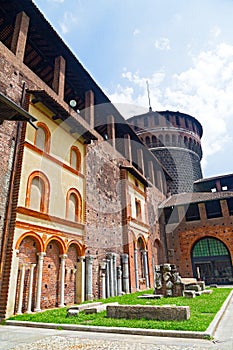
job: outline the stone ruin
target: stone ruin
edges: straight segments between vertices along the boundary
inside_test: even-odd
[[[178,272],[176,266],[177,265],[165,263],[167,264],[160,265],[155,267],[155,283],[154,288],[155,286],[154,294],[160,294],[164,296],[179,296],[183,295],[184,287],[181,277]]]
[[[205,290],[205,283],[202,281],[198,281],[194,278],[182,278],[177,270],[176,265],[167,263],[160,265],[155,267],[155,276],[154,291],[154,295],[167,297],[171,296],[175,297],[180,296],[184,296],[192,298],[198,295],[205,293],[210,293],[210,291]]]

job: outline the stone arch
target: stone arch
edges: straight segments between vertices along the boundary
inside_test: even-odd
[[[177,142],[177,139],[176,135],[172,134],[172,145],[175,146],[176,146]]]
[[[59,237],[51,236],[46,243],[46,254],[44,258],[43,265],[43,278],[41,292],[41,306],[44,310],[44,308],[50,308],[57,307],[60,303],[60,285],[59,281],[60,267],[60,256],[64,254],[65,250],[65,245],[63,241]]]
[[[193,244],[191,251],[191,257],[194,277],[203,279],[207,284],[213,283],[224,284],[232,283],[233,277],[232,262],[230,253],[228,248],[223,241],[215,237],[207,236],[200,239]]]
[[[68,250],[71,245],[75,245],[78,252],[79,257],[80,256],[84,256],[85,254],[85,252],[86,246],[81,244],[79,241],[73,240],[69,242],[67,246],[66,253],[67,255]]]
[[[67,249],[66,245],[63,239],[57,236],[52,236],[48,238],[48,239],[45,243],[45,250],[47,250],[48,246],[49,245],[51,241],[57,241],[57,242],[59,246],[59,253],[61,254],[65,254],[65,253]]]
[[[151,141],[149,136],[146,136],[145,141],[146,145],[150,145]]]
[[[28,231],[30,232],[26,232],[20,236],[16,243],[15,248],[17,250],[19,250],[20,245],[24,238],[28,237],[32,237],[34,240],[35,241],[38,252],[44,252],[45,246],[44,248],[44,243],[41,237],[36,233],[32,231]]]
[[[27,232],[21,236],[18,240],[16,244],[18,251],[17,256],[19,265],[17,280],[16,284],[15,307],[15,312],[19,313],[29,311],[29,312],[33,311],[35,307],[36,297],[36,285],[38,253],[40,253],[43,249],[43,243],[39,236],[33,232]]]
[[[77,299],[76,293],[77,287],[77,283],[81,283],[83,281],[78,281],[77,279],[78,267],[78,261],[80,254],[80,250],[79,245],[75,242],[74,242],[69,245],[67,252],[66,264],[65,273],[65,300],[67,304],[75,303]]]
[[[157,146],[157,139],[155,135],[153,135],[152,138],[152,146],[155,147]]]
[[[165,143],[166,145],[170,145],[170,136],[171,135],[167,134],[165,136]]]

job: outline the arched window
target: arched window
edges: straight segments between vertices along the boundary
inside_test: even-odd
[[[153,135],[152,138],[152,146],[155,147],[157,146],[157,140],[156,136]]]
[[[136,219],[141,221],[142,219],[141,203],[138,199],[135,199],[136,216]]]
[[[38,129],[36,131],[34,144],[41,150],[44,152],[49,153],[50,149],[50,132],[48,128],[45,123],[38,122],[37,125]]]
[[[145,140],[147,145],[150,145],[150,137],[148,136],[146,136]]]
[[[167,133],[165,136],[165,141],[166,145],[169,145],[170,143],[170,137]]]
[[[172,144],[174,147],[177,143],[177,140],[176,135],[172,135]]]
[[[74,146],[72,146],[70,152],[70,166],[74,169],[78,171],[80,170],[81,164],[81,154],[78,148]]]
[[[70,189],[67,194],[66,203],[66,219],[71,221],[80,222],[82,217],[82,199],[80,194],[78,190],[74,189]]]
[[[49,201],[49,197],[50,189],[49,182],[46,176],[42,173],[38,171],[35,171],[29,176],[27,185],[25,206],[33,210],[45,213],[49,212],[48,211]]]

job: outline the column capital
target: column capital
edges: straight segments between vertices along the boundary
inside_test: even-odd
[[[37,255],[39,259],[43,259],[44,257],[45,255],[46,257],[46,253],[44,252],[38,252]]]
[[[79,256],[78,258],[78,262],[84,262],[85,256]]]
[[[63,260],[67,258],[67,254],[62,254],[58,256],[62,259],[60,260]]]
[[[26,268],[27,264],[28,263],[22,263],[20,264],[19,265],[19,269],[21,270]]]
[[[86,261],[90,263],[91,265],[94,259],[94,256],[90,255],[89,255],[85,257]]]
[[[128,254],[121,254],[122,263],[128,263]]]
[[[101,270],[106,270],[106,262],[104,261],[99,264]]]

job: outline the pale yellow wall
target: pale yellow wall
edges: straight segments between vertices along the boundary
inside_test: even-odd
[[[129,186],[128,190],[131,200],[131,205],[132,217],[136,219],[136,210],[135,199],[139,200],[141,203],[142,222],[147,223],[146,215],[145,210],[145,197],[133,187]],[[132,174],[128,173],[128,178],[129,182],[135,185],[135,178]],[[144,192],[144,188],[143,184],[138,181],[138,189],[139,189]]]
[[[132,174],[128,173],[128,181],[133,184],[135,185],[135,181],[136,179]],[[138,184],[138,188],[142,191],[144,192],[144,185],[138,180],[137,179]]]
[[[33,115],[37,120],[37,122],[42,122],[46,124],[50,131],[51,135],[51,144],[49,153],[53,158],[48,159],[46,156],[42,156],[38,153],[26,147],[24,148],[24,152],[20,190],[18,204],[20,206],[25,206],[27,183],[30,174],[35,171],[39,171],[45,174],[49,181],[50,185],[50,197],[48,214],[61,218],[65,218],[66,212],[66,194],[70,188],[74,188],[78,190],[82,197],[83,208],[84,210],[84,195],[85,179],[64,168],[62,165],[55,163],[53,157],[69,166],[70,156],[70,149],[72,145],[78,147],[82,157],[81,173],[84,173],[85,161],[85,146],[80,142],[76,140],[67,132],[62,127],[57,125],[54,121],[50,119],[51,113],[40,104],[40,110],[30,105],[29,113]],[[32,144],[34,144],[36,130],[29,124],[27,124],[26,135],[26,141]],[[84,219],[83,214],[81,219]]]
[[[31,114],[38,120],[35,122],[35,126],[39,122],[45,123],[49,129],[51,134],[50,154],[59,160],[63,161],[65,164],[70,165],[70,148],[75,145],[79,150],[81,154],[82,160],[84,159],[85,155],[85,148],[83,144],[76,139],[80,136],[74,133],[74,138],[69,132],[65,131],[67,128],[65,122],[60,123],[60,125],[56,123],[51,119],[52,113],[40,103],[35,106],[30,105],[29,112]],[[26,135],[26,140],[31,143],[34,144],[35,135],[36,131],[33,127],[28,124]],[[82,162],[80,172],[84,174],[84,162]]]

